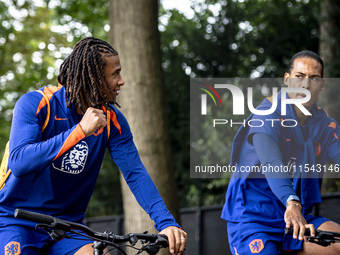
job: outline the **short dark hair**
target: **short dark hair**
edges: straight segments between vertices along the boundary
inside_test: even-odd
[[[104,68],[106,64],[106,57],[115,56],[119,54],[115,51],[111,45],[104,41],[94,37],[87,37],[76,43],[70,55],[65,59],[60,68],[60,73],[57,78],[58,82],[65,87],[66,92],[65,97],[67,107],[69,108],[73,105],[80,108],[83,113],[82,104],[83,102],[86,110],[89,107],[99,108],[102,104],[106,109],[111,110],[110,103],[118,104],[116,102],[109,102],[104,92],[105,86],[110,92],[113,99],[114,97],[113,93],[108,84],[108,83],[104,74]]]
[[[322,72],[321,76],[323,77],[324,69],[324,64],[322,59],[315,53],[311,51],[306,50],[297,53],[292,57],[289,63],[289,69],[288,71],[290,74],[294,66],[294,61],[299,58],[310,58],[315,60],[321,64],[322,68]]]

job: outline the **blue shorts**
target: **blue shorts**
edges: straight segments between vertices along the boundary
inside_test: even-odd
[[[37,255],[41,255],[41,250],[46,247],[46,244],[51,245],[44,254],[49,255],[66,255],[73,254],[77,251],[83,246],[94,241],[89,240],[80,240],[68,239],[64,238],[63,240],[56,242],[53,241],[48,234],[48,233],[41,229],[37,229],[23,226],[15,225],[10,225],[8,226],[0,227],[0,255],[17,255],[22,254]],[[74,234],[66,233],[72,237],[85,239],[78,235]]]
[[[228,238],[231,251],[233,255],[257,254],[266,255],[270,255],[287,254],[292,255],[297,253],[295,252],[302,250],[303,241],[299,241],[298,239],[293,239],[292,235],[284,235],[284,223],[282,228],[269,227],[259,223],[238,223],[228,222]],[[307,215],[305,218],[308,224],[313,224],[316,230],[322,223],[330,220],[323,217],[318,217]]]

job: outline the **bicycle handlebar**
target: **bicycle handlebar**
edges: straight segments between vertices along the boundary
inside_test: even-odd
[[[307,240],[310,242],[315,243],[317,244],[325,247],[330,245],[331,244],[336,242],[340,242],[340,233],[336,232],[323,231],[321,230],[316,229],[315,232],[315,236],[311,236],[310,233],[310,229],[306,229],[304,235],[305,236],[307,236]],[[294,229],[291,227],[289,228],[285,228],[285,234],[293,234]]]
[[[292,235],[294,230],[293,227],[289,227],[291,228],[285,228],[285,232],[286,236],[288,234]],[[304,235],[306,236],[310,236],[310,229],[305,229],[305,231]],[[317,234],[317,231],[319,231],[319,230],[315,230]]]
[[[315,235],[316,237],[322,235],[322,234],[326,234],[331,235],[335,237],[340,237],[340,233],[336,232],[323,231],[321,230],[316,229],[315,231]],[[292,227],[288,228],[285,228],[285,234],[293,234],[294,228]],[[310,229],[305,229],[305,231],[304,235],[306,236],[310,236]]]
[[[88,227],[84,225],[59,219],[55,217],[47,215],[20,209],[16,209],[14,213],[14,217],[31,221],[45,224],[50,225],[52,225],[52,228],[56,226],[58,223],[58,229],[64,230],[65,231],[69,231],[72,229],[76,229],[81,231],[85,233],[90,236],[92,236],[96,238],[100,238],[101,237],[96,235],[99,233],[95,231]]]
[[[54,230],[61,230],[67,232],[72,232],[72,230],[78,230],[83,232],[91,238],[98,241],[105,243],[109,245],[114,245],[119,244],[125,242],[129,242],[132,246],[136,244],[138,239],[145,240],[151,243],[145,246],[145,250],[149,249],[153,247],[157,249],[162,248],[168,248],[168,239],[166,235],[158,234],[154,234],[136,233],[124,235],[116,235],[112,233],[103,232],[98,232],[86,226],[81,224],[59,219],[55,217],[47,215],[24,210],[20,209],[16,209],[14,213],[14,217],[40,223],[43,223],[43,225],[39,224],[40,227],[47,228]],[[158,250],[153,253],[149,254],[156,254]]]

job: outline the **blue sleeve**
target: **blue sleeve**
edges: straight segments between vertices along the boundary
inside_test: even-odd
[[[73,144],[85,137],[85,136],[79,124],[66,131],[59,134],[45,141],[42,141],[42,125],[44,124],[39,122],[37,114],[37,109],[40,101],[43,100],[41,95],[36,92],[31,92],[22,96],[17,102],[14,109],[13,117],[9,142],[9,167],[14,175],[18,177],[28,174],[40,171],[52,163],[61,152],[69,147],[65,146],[65,143],[71,140]],[[47,118],[44,115],[44,120]]]
[[[281,124],[280,115],[279,117],[275,111],[274,113],[273,113],[269,115],[253,115],[253,117],[248,121],[248,125],[250,126],[248,138],[247,138],[249,143],[251,144],[253,143],[252,136],[256,133],[263,133],[268,135],[269,136],[278,144],[280,135],[281,135],[280,130]]]
[[[261,164],[268,167],[269,165],[273,167],[283,165],[281,153],[278,146],[277,142],[273,138],[267,134],[261,133],[255,133],[252,138],[254,147],[259,159]],[[277,198],[281,201],[283,205],[287,206],[287,199],[297,198],[296,194],[292,186],[291,179],[290,181],[289,173],[285,172],[275,173],[265,172],[265,175],[270,188]]]
[[[180,227],[176,222],[172,215],[171,215],[159,193],[151,178],[140,159],[137,149],[133,141],[132,133],[125,117],[117,110],[117,119],[121,127],[121,133],[115,128],[112,130],[108,146],[111,156],[121,171],[128,185],[138,202],[142,207],[150,216],[150,217],[155,223],[155,228],[160,231],[167,227],[172,226]]]

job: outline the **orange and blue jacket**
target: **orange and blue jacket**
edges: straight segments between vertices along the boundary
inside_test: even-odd
[[[93,192],[105,151],[107,147],[112,158],[121,171],[136,199],[155,222],[155,228],[160,230],[170,226],[178,226],[173,217],[167,209],[155,186],[141,161],[133,141],[133,137],[126,119],[120,111],[113,106],[111,111],[102,108],[107,115],[108,126],[104,128],[96,130],[93,135],[86,137],[79,123],[83,116],[77,114],[74,108],[67,108],[65,101],[65,89],[62,85],[58,87],[44,87],[40,89],[48,97],[49,107],[42,94],[35,91],[23,95],[16,104],[14,111],[10,137],[8,167],[12,172],[0,192],[0,225],[15,224],[34,226],[36,224],[13,218],[14,210],[20,208],[59,217],[66,220],[77,222],[82,222],[90,198]],[[46,127],[42,128],[49,113],[49,120]]]

